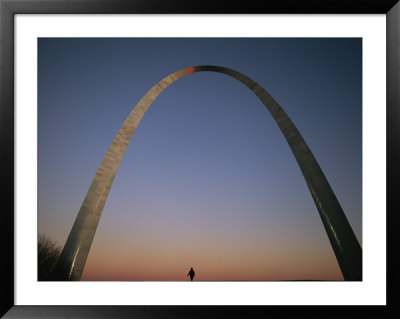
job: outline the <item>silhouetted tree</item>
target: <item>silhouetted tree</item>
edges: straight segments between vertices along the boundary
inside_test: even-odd
[[[38,237],[38,281],[47,281],[51,280],[51,276],[57,262],[59,258],[61,251],[61,247],[59,244],[52,240],[44,234],[39,234]]]

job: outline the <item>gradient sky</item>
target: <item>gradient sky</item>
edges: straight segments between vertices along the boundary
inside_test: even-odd
[[[210,72],[201,72],[184,77],[171,85],[155,100],[136,131],[119,168],[98,226],[81,280],[143,281],[175,281],[188,280],[186,275],[192,265],[196,272],[195,280],[344,280],[310,193],[290,148],[272,117],[255,95],[241,83],[226,75]],[[194,65],[219,65],[234,69],[252,78],[266,89],[286,111],[305,139],[329,181],[361,245],[362,237],[362,40],[353,38],[221,39],[157,39],[101,39],[40,38],[38,42],[38,231],[64,244],[95,173],[120,126],[141,97],[158,81],[177,70]]]

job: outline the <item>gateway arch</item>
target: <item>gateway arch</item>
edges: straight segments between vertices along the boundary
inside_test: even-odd
[[[127,118],[116,135],[103,160],[91,184],[62,251],[54,273],[54,280],[80,280],[102,211],[118,168],[130,141],[143,116],[152,103],[163,90],[178,79],[193,73],[207,71],[222,73],[230,76],[241,82],[251,90],[261,101],[272,115],[286,139],[294,155],[301,170],[321,218],[342,273],[345,280],[358,281],[362,280],[362,249],[336,197],[318,163],[300,133],[286,113],[264,88],[245,75],[232,69],[216,66],[203,65],[183,69],[169,75],[153,86],[136,105]]]

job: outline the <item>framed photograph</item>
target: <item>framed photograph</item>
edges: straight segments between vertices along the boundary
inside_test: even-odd
[[[397,179],[399,114],[399,3],[392,1],[358,2],[275,1],[236,3],[228,8],[220,3],[186,3],[179,1],[51,1],[45,2],[1,1],[1,105],[2,177],[5,208],[2,213],[4,252],[1,314],[7,317],[137,317],[202,316],[212,312],[223,317],[233,314],[308,317],[312,314],[349,317],[372,311],[384,318],[398,314],[396,284],[398,275],[394,244],[398,241],[394,216]]]

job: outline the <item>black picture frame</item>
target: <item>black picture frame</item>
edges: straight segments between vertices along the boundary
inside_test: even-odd
[[[1,226],[0,236],[2,245],[0,286],[1,296],[0,314],[6,318],[117,318],[206,317],[213,315],[223,318],[231,317],[231,315],[274,318],[287,317],[305,318],[322,316],[326,317],[345,318],[368,315],[378,318],[389,318],[400,317],[398,302],[399,264],[396,258],[399,240],[397,229],[399,225],[396,218],[398,211],[397,198],[398,194],[397,185],[399,181],[397,168],[399,161],[398,137],[400,132],[399,122],[400,90],[399,60],[400,54],[400,3],[396,0],[310,0],[224,1],[140,0],[41,0],[0,0],[0,43],[1,47],[0,56],[1,69],[0,82],[0,141],[1,145],[0,170],[0,180],[2,185]],[[387,34],[387,104],[386,108],[387,138],[387,213],[387,306],[190,306],[30,306],[15,305],[14,268],[14,138],[14,14],[61,14],[143,14],[147,13],[158,14],[227,14],[231,13],[250,14],[260,13],[267,14],[283,13],[288,14],[386,14]]]

